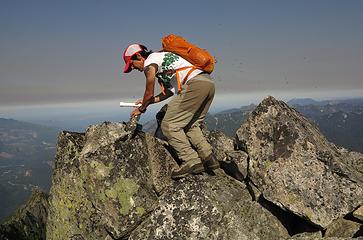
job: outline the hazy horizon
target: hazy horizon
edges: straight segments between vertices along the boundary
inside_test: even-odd
[[[121,99],[117,99],[98,101],[87,101],[68,103],[47,104],[23,106],[0,107],[0,118],[9,118],[17,120],[41,124],[58,126],[57,124],[67,123],[69,125],[74,121],[76,126],[78,122],[93,124],[97,122],[110,121],[128,121],[132,108],[119,108],[119,101],[127,101],[132,102],[136,100],[131,98]],[[272,96],[278,99],[286,102],[293,99],[311,98],[318,101],[329,100],[349,99],[356,98],[362,98],[361,92],[359,90],[346,92],[342,91],[314,92],[302,92],[298,94],[274,91],[262,92],[258,93],[252,92],[248,94],[217,94],[210,109],[210,113],[213,114],[227,109],[238,108],[252,104],[257,104],[268,96]],[[151,105],[146,113],[142,117],[140,121],[144,123],[155,118],[156,113],[167,101],[155,105]]]

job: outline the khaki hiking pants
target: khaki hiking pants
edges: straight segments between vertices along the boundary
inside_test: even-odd
[[[212,149],[210,145],[203,136],[200,126],[206,115],[213,99],[215,92],[214,84],[209,75],[204,73],[196,76],[183,85],[180,93],[174,96],[172,100],[168,103],[168,107],[164,118],[161,124],[161,128],[163,133],[167,139],[168,143],[174,148],[180,159],[184,162],[200,162],[201,158],[205,158],[212,153]],[[190,146],[193,145],[196,151]]]

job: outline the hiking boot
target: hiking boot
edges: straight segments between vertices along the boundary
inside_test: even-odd
[[[210,171],[220,168],[220,166],[219,161],[215,158],[214,154],[210,154],[209,156],[204,159],[202,159],[202,161],[204,168],[208,171]]]
[[[190,174],[197,174],[202,172],[205,170],[202,163],[201,162],[197,163],[190,163],[186,162],[188,163],[183,163],[179,168],[178,170],[173,170],[171,174],[171,178],[173,179],[177,179],[185,177],[189,175]]]

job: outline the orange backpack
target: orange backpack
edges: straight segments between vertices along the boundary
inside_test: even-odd
[[[162,38],[162,50],[174,53],[180,56],[191,63],[198,69],[210,73],[214,70],[215,60],[213,56],[208,53],[205,49],[202,49],[193,44],[190,43],[182,37],[171,34]]]

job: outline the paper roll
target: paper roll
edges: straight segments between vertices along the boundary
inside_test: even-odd
[[[120,102],[120,107],[139,107],[142,105],[140,104],[130,103],[128,102]]]

